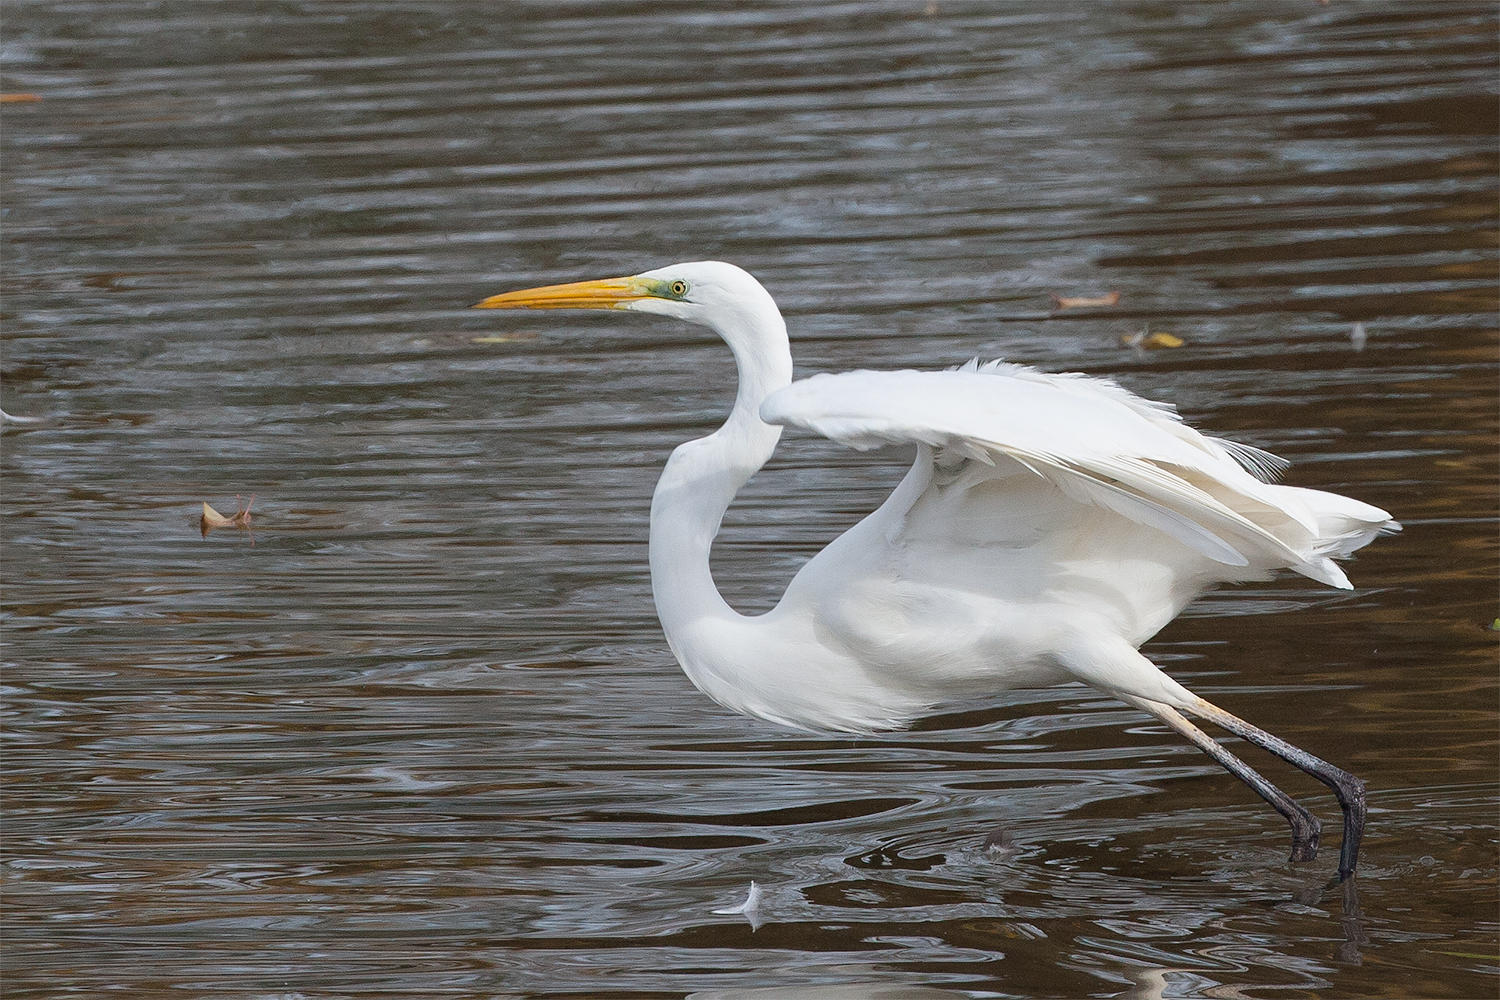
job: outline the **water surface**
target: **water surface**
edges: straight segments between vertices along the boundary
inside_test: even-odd
[[[1476,997],[1496,992],[1495,399],[1495,4],[818,4],[696,10],[678,5],[9,2],[0,47],[0,111],[5,410],[45,420],[4,428],[4,983],[8,996],[529,996]],[[947,367],[976,355],[1113,376],[1210,430],[1294,459],[1287,482],[1354,494],[1406,524],[1351,563],[1352,594],[1295,578],[1210,595],[1145,648],[1202,695],[1365,778],[1372,817],[1357,881],[1336,887],[1337,807],[1322,785],[1235,744],[1327,823],[1323,857],[1289,866],[1285,825],[1235,780],[1148,718],[1082,688],[1008,694],[876,739],[793,734],[727,714],[693,690],[664,647],[651,605],[645,548],[649,493],[671,447],[713,428],[733,399],[733,363],[708,332],[646,316],[466,313],[465,305],[500,290],[707,258],[731,259],[759,275],[787,312],[800,375],[858,367]],[[726,597],[747,612],[769,607],[799,564],[885,496],[907,456],[855,454],[797,433],[730,510],[714,561]],[[228,512],[253,494],[254,534],[197,531],[202,501]],[[1054,313],[1048,296],[1112,291],[1119,307]],[[1120,346],[1140,331],[1173,332],[1185,346],[1147,353]],[[764,893],[757,921],[729,913],[755,880]]]

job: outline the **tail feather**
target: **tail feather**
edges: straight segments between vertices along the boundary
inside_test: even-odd
[[[1288,501],[1300,504],[1313,515],[1317,530],[1304,549],[1306,557],[1305,562],[1289,567],[1294,571],[1325,584],[1343,589],[1353,589],[1349,579],[1332,560],[1347,557],[1380,535],[1401,531],[1401,525],[1392,519],[1389,513],[1375,506],[1334,493],[1287,486],[1275,486],[1275,490],[1284,494]]]

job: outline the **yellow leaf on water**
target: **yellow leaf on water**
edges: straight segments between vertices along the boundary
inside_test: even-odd
[[[1120,341],[1122,346],[1148,350],[1177,348],[1184,345],[1184,340],[1170,333],[1141,331],[1142,332],[1121,336]]]

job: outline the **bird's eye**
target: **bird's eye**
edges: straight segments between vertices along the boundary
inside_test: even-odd
[[[671,292],[674,296],[681,297],[685,296],[689,289],[689,284],[685,281],[679,279],[672,282],[669,287]]]

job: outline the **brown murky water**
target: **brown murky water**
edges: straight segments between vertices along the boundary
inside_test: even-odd
[[[46,420],[4,429],[4,995],[505,997],[1477,997],[1497,992],[1496,452],[1496,5],[1491,3],[789,4],[770,6],[7,2],[0,36],[3,142],[4,409]],[[760,275],[787,310],[800,370],[952,365],[977,354],[1104,375],[1179,406],[1196,425],[1291,457],[1290,482],[1346,492],[1394,511],[1407,530],[1360,553],[1349,594],[1294,579],[1207,597],[1146,651],[1216,702],[1365,777],[1373,812],[1362,866],[1348,890],[1330,885],[1336,851],[1292,867],[1282,820],[1199,754],[1139,714],[1080,688],[1011,695],[878,739],[810,738],[728,715],[690,688],[658,635],[644,562],[648,497],[669,448],[714,426],[733,395],[728,353],[703,331],[637,315],[496,316],[462,308],[496,290],[716,256]],[[732,510],[715,563],[727,595],[743,609],[768,607],[800,561],[884,496],[906,456],[862,456],[795,434]],[[254,493],[254,534],[196,531],[200,502],[228,509]],[[1336,846],[1336,806],[1320,784],[1248,754],[1323,817]],[[1118,291],[1119,307],[1051,315],[1047,295]],[[1119,339],[1147,328],[1184,338],[1178,349],[1135,352]],[[732,913],[753,879],[764,892],[758,927]],[[998,826],[1011,848],[981,849]]]

